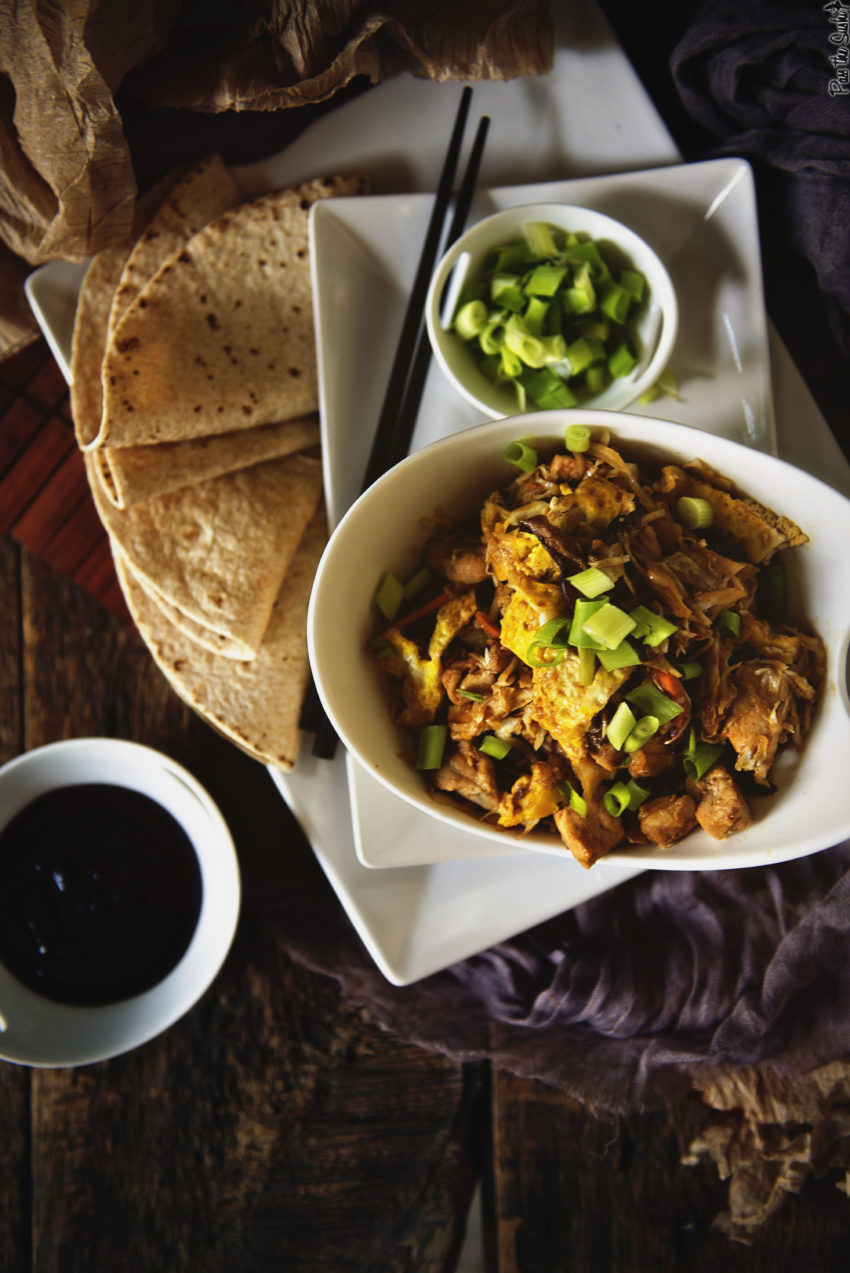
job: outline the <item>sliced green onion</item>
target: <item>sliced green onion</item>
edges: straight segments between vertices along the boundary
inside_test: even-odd
[[[718,615],[717,620],[720,630],[729,634],[734,637],[738,637],[740,630],[740,616],[736,611],[729,609],[722,609]]]
[[[626,784],[630,797],[629,810],[636,810],[648,797],[650,793],[648,789],[643,787],[633,779],[629,779]]]
[[[521,315],[514,313],[505,324],[505,344],[509,350],[527,366],[536,368],[542,366],[545,361],[545,349],[541,340],[530,333]]]
[[[558,639],[560,633],[570,621],[565,617],[555,617],[542,625],[529,644],[526,651],[525,661],[532,667],[543,667],[556,666],[562,662],[565,656],[567,642],[565,638]],[[536,650],[546,650],[551,651],[545,658],[537,654]]]
[[[679,715],[683,710],[682,706],[663,693],[651,681],[646,681],[625,695],[626,699],[631,703],[642,713],[657,718],[658,724],[665,723]]]
[[[619,817],[629,808],[630,794],[625,782],[617,781],[603,795],[603,806],[612,817]]]
[[[568,582],[587,598],[594,598],[614,587],[614,581],[603,571],[597,567],[593,566],[568,577]]]
[[[637,723],[636,718],[628,705],[625,701],[621,701],[613,715],[606,729],[606,738],[616,750],[620,750]]]
[[[455,318],[454,325],[459,336],[464,340],[471,340],[481,333],[487,325],[489,317],[488,309],[484,301],[479,299],[470,301],[461,307]]]
[[[695,661],[688,661],[682,663],[678,666],[678,670],[683,681],[695,679],[701,675],[703,670],[701,662]]]
[[[649,714],[641,717],[625,741],[623,747],[626,752],[631,753],[640,749],[657,731],[661,723],[657,717]]]
[[[585,623],[590,619],[601,609],[609,604],[605,598],[594,600],[585,600],[579,599],[576,603],[568,640],[570,645],[580,648],[589,648],[593,650],[604,648],[602,644],[585,631]]]
[[[614,650],[604,649],[597,651],[597,659],[607,671],[614,671],[623,667],[638,666],[641,662],[640,656],[628,640],[623,640]]]
[[[537,466],[537,452],[532,446],[520,440],[516,440],[507,445],[501,455],[504,460],[525,472],[530,472]]]
[[[525,295],[551,297],[556,294],[567,272],[566,268],[542,263],[533,270],[524,285]]]
[[[568,315],[588,313],[592,312],[596,306],[596,293],[591,277],[589,266],[585,262],[574,273],[572,286],[565,289],[561,294],[563,308]]]
[[[498,760],[504,759],[509,754],[512,749],[511,744],[503,739],[494,734],[487,734],[478,745],[478,750],[482,753]]]
[[[526,297],[514,274],[496,274],[490,280],[490,295],[493,302],[499,307],[515,312],[522,311],[526,303]]]
[[[385,571],[380,579],[373,598],[375,604],[380,611],[388,621],[392,622],[398,612],[404,598],[404,586],[399,578],[391,571]]]
[[[701,779],[723,752],[723,745],[713,744],[703,741],[697,741],[693,727],[689,732],[686,749],[683,755],[683,766],[687,775],[697,780]]]
[[[587,815],[587,805],[585,800],[569,781],[565,780],[557,788],[559,792],[568,802],[571,809],[583,817]]]
[[[567,449],[575,453],[581,453],[587,450],[590,444],[591,436],[590,426],[574,424],[566,426],[565,433],[565,442]]]
[[[619,280],[620,284],[629,294],[633,301],[640,302],[643,298],[646,285],[646,281],[644,275],[634,270],[625,269],[621,271]]]
[[[577,679],[580,685],[585,686],[591,685],[595,677],[597,657],[596,653],[590,648],[584,647],[578,650],[579,658]]]
[[[609,380],[609,373],[606,366],[594,365],[589,367],[585,373],[585,386],[588,394],[594,396],[600,394],[608,386]]]
[[[569,360],[573,374],[579,374],[591,366],[604,362],[606,357],[604,347],[601,341],[588,339],[583,335],[566,346],[566,356]]]
[[[677,501],[676,507],[679,518],[686,528],[696,530],[712,526],[714,519],[714,512],[711,503],[702,497],[681,496]]]
[[[633,608],[629,613],[635,624],[633,636],[651,647],[656,647],[678,630],[676,625],[643,605],[639,605]]]
[[[430,581],[432,577],[430,572],[427,567],[422,567],[411,576],[404,585],[404,598],[407,602],[420,594]]]
[[[461,696],[472,701],[481,702],[479,701],[484,701],[484,695],[474,691],[463,689],[458,689],[457,693]]]
[[[599,306],[603,313],[619,324],[623,324],[628,314],[632,299],[628,291],[624,288],[615,283],[609,283],[601,289],[599,300]]]
[[[648,798],[649,792],[632,779],[627,782],[617,781],[603,794],[603,804],[606,810],[611,816],[619,817],[625,812],[637,809]]]
[[[762,568],[759,576],[756,593],[756,606],[759,616],[772,622],[779,622],[784,618],[786,606],[786,574],[784,566],[781,562],[775,562]]]
[[[498,317],[487,324],[478,337],[479,345],[485,355],[495,355],[499,354],[504,344],[505,332],[503,317]]]
[[[527,381],[527,391],[535,405],[543,409],[559,409],[566,408],[576,405],[577,399],[562,379],[549,366],[544,366]]]
[[[529,249],[539,258],[551,257],[557,254],[557,249],[552,232],[552,228],[547,222],[528,222],[523,227],[523,233]]]
[[[447,734],[447,726],[443,724],[433,724],[425,727],[420,731],[415,768],[419,770],[430,770],[439,768],[442,762]]]
[[[616,378],[622,378],[631,374],[638,361],[630,349],[626,341],[621,341],[608,359],[608,368],[612,376]]]
[[[550,302],[537,296],[531,296],[523,313],[524,320],[529,331],[537,337],[543,337],[545,321],[550,307]]]
[[[584,622],[584,632],[606,649],[615,650],[635,626],[634,620],[624,611],[607,601],[601,608]]]

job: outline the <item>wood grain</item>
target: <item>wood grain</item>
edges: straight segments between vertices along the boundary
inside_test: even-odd
[[[243,912],[233,948],[221,974],[199,1004],[165,1034],[121,1058],[67,1071],[0,1066],[0,1189],[0,1267],[4,1273],[115,1269],[224,1272],[378,1270],[444,1273],[452,1267],[476,1177],[470,1143],[482,1093],[477,1071],[390,1040],[341,996],[336,983],[290,961],[272,900],[295,872],[318,872],[315,860],[265,769],[209,729],[174,696],[133,631],[39,558],[23,552],[20,571],[23,651],[19,660],[14,625],[2,635],[0,702],[23,722],[22,741],[10,729],[2,739],[5,753],[70,736],[99,735],[129,738],[163,749],[193,772],[217,800],[234,834],[243,874]],[[17,592],[17,549],[6,540],[0,558],[0,598],[6,604]]]
[[[493,1197],[499,1273],[592,1273],[602,1269],[623,1273],[695,1273],[826,1270],[846,1269],[850,1253],[848,1200],[836,1187],[836,1177],[807,1183],[799,1197],[792,1196],[760,1230],[752,1247],[732,1241],[713,1224],[726,1205],[726,1187],[710,1164],[681,1165],[690,1143],[711,1117],[696,1097],[676,1100],[663,1110],[613,1119],[598,1118],[577,1103],[536,1082],[494,1072],[492,1083],[493,1153]]]

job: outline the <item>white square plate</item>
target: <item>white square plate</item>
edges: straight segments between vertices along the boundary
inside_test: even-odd
[[[542,201],[587,205],[611,215],[640,233],[666,262],[681,302],[680,328],[669,366],[678,379],[680,398],[664,397],[634,411],[661,416],[768,451],[776,450],[754,187],[749,164],[735,158],[671,166],[646,171],[478,192],[468,224],[501,208]],[[311,252],[318,351],[326,493],[331,520],[334,525],[359,493],[359,478],[365,467],[432,203],[431,196],[409,195],[326,201],[315,206],[311,218]],[[383,788],[352,758],[347,767],[355,848],[362,865],[373,868],[409,867],[467,858],[518,856],[515,848],[501,849],[481,836],[430,823]],[[455,392],[435,366],[429,372],[413,441],[413,449],[486,419]]]

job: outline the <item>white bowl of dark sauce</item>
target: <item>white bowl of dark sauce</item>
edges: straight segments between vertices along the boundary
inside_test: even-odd
[[[0,768],[0,1059],[35,1066],[66,1066],[96,1062],[125,1052],[160,1034],[197,1002],[219,971],[232,942],[240,908],[240,881],[236,854],[227,825],[207,792],[188,771],[158,751],[126,741],[98,738],[61,741],[32,750]]]

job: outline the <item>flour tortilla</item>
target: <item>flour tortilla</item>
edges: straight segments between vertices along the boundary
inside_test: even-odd
[[[127,309],[162,264],[185,242],[210,222],[243,200],[242,192],[218,155],[213,154],[199,161],[173,189],[163,201],[139,237],[126,260],[112,300],[108,328],[110,338]]]
[[[103,447],[90,452],[98,466],[106,494],[118,508],[123,508],[172,490],[246,467],[265,460],[286,455],[318,445],[320,438],[318,416],[311,415],[294,420],[211,437],[145,446],[120,448]]]
[[[99,432],[102,414],[101,368],[107,341],[110,313],[114,295],[133,247],[132,240],[123,245],[105,249],[93,257],[84,277],[77,304],[72,341],[71,366],[71,403],[77,441],[81,447]],[[140,234],[163,200],[184,175],[182,169],[167,175],[138,200],[133,233]]]
[[[268,461],[159,496],[124,510],[117,509],[105,496],[96,465],[87,453],[87,472],[97,510],[108,532],[146,588],[194,622],[239,644],[247,659],[256,655],[282,580],[322,494],[321,464],[317,459],[300,454]]]
[[[125,313],[107,346],[102,375],[104,409],[101,430],[87,445],[131,446],[208,436],[291,419],[318,410],[318,396],[308,238],[309,209],[320,198],[363,192],[362,178],[326,178],[272,194],[234,208],[193,236],[162,265]]]
[[[163,620],[187,637],[194,643],[223,658],[244,660],[253,656],[243,644],[205,627],[191,619],[148,587],[135,573],[117,542],[110,537],[110,544],[112,555],[117,567],[119,560],[123,571],[132,578],[135,587],[144,592],[151,606],[158,610]]]
[[[129,608],[138,629],[154,660],[177,693],[203,718],[255,759],[287,771],[294,767],[300,746],[299,716],[309,673],[306,640],[306,614],[311,587],[327,535],[324,511],[321,507],[309,524],[280,587],[264,637],[255,658],[244,662],[224,658],[203,649],[172,626],[118,555],[115,566]]]

